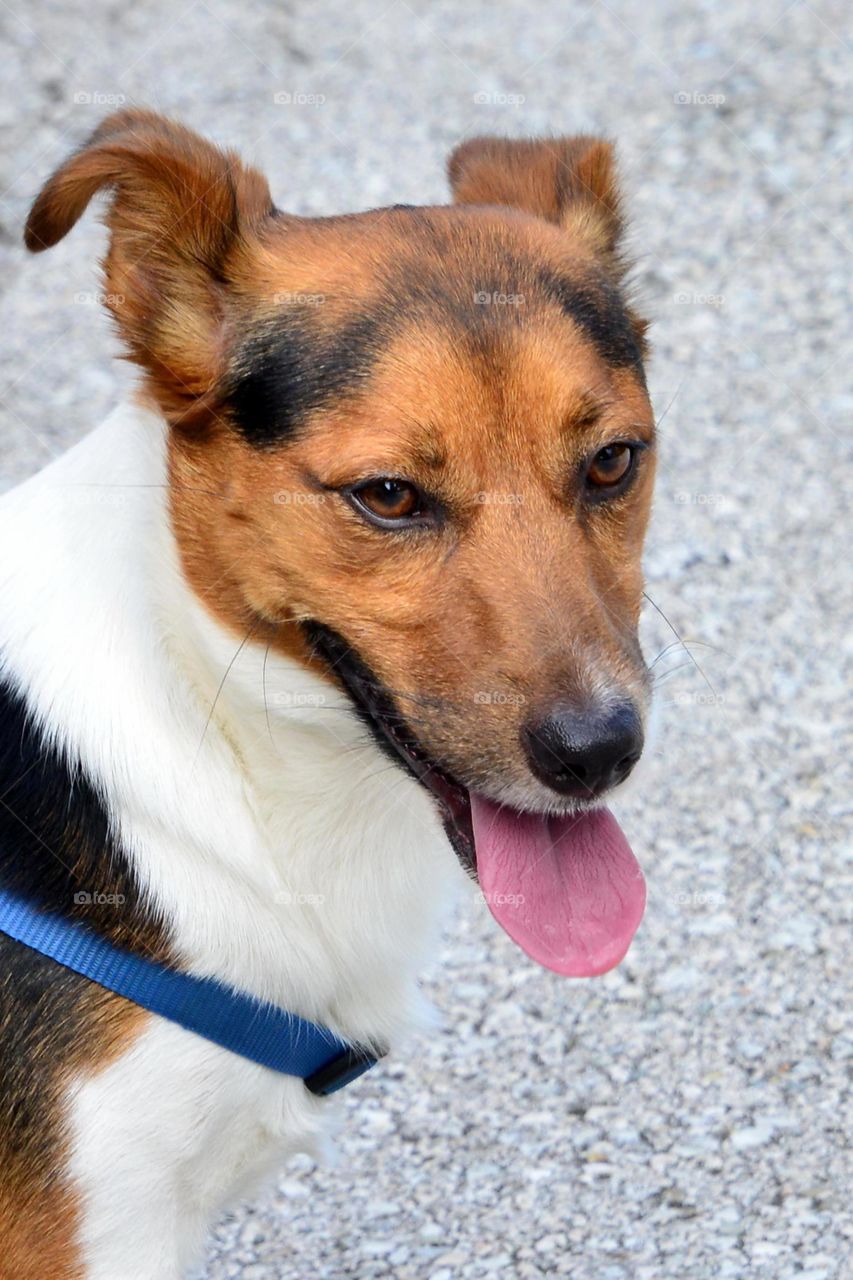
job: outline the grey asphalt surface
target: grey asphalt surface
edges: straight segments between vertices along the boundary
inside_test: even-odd
[[[336,1169],[291,1160],[274,1192],[217,1225],[203,1274],[208,1280],[396,1277],[405,1280],[558,1275],[587,1280],[838,1280],[850,1271],[849,1093],[845,1092],[850,1050],[849,826],[845,826],[851,740],[845,722],[850,664],[850,343],[844,327],[851,250],[843,191],[851,139],[842,0],[759,3],[585,2],[535,8],[518,2],[239,4],[236,0],[154,1],[129,10],[120,4],[3,0],[0,21],[13,55],[0,92],[3,135],[0,487],[29,474],[106,414],[129,375],[110,359],[116,345],[93,299],[102,232],[91,216],[49,255],[28,260],[19,243],[22,220],[40,181],[114,104],[143,103],[171,112],[265,168],[280,206],[311,214],[445,198],[444,156],[469,134],[602,131],[618,139],[632,220],[638,292],[654,322],[650,382],[662,425],[662,464],[647,563],[649,592],[693,653],[674,646],[659,661],[664,726],[646,788],[619,813],[646,870],[650,897],[645,922],[624,964],[601,980],[574,984],[534,968],[495,927],[482,904],[467,903],[425,979],[444,1026],[348,1091]],[[643,630],[651,658],[675,638],[651,606]]]

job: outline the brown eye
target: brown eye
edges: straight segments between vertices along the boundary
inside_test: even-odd
[[[617,487],[626,480],[632,468],[636,451],[634,446],[624,443],[616,443],[598,451],[589,465],[586,476],[588,485],[595,490],[605,490]]]
[[[389,478],[368,481],[350,490],[350,497],[359,509],[384,527],[399,523],[404,524],[428,514],[428,506],[423,494],[412,484],[407,481]]]

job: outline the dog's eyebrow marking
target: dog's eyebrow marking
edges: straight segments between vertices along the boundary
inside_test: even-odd
[[[438,446],[426,441],[422,444],[416,445],[412,450],[412,456],[415,463],[427,471],[439,471],[447,466],[447,454]]]
[[[335,330],[323,331],[307,306],[293,309],[284,321],[266,327],[247,342],[239,354],[233,379],[225,394],[238,430],[251,445],[258,448],[272,447],[290,439],[309,413],[339,398],[369,374],[381,346],[382,316],[367,311]]]
[[[400,420],[401,433],[398,443],[400,452],[415,469],[433,473],[440,471],[447,466],[447,453],[441,443],[442,433],[438,422],[422,421],[403,415]]]
[[[609,406],[609,401],[600,398],[589,391],[581,391],[577,395],[566,413],[564,425],[567,430],[573,433],[583,428],[593,426]]]
[[[543,290],[583,332],[610,365],[619,368],[631,367],[642,373],[642,355],[638,339],[618,289],[606,279],[575,281],[543,268],[537,275],[537,282]]]

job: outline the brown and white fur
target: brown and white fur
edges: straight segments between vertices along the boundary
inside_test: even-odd
[[[305,627],[316,622],[347,641],[390,693],[427,755],[468,786],[525,809],[559,808],[560,799],[532,774],[519,742],[522,721],[556,694],[592,700],[627,695],[646,713],[649,682],[635,638],[641,591],[640,553],[652,488],[654,426],[642,373],[643,327],[624,300],[610,145],[590,138],[468,142],[450,159],[454,206],[303,220],[274,210],[264,179],[180,126],[137,110],[111,117],[44,187],[28,221],[27,247],[40,251],[63,237],[99,189],[110,189],[106,294],[129,353],[143,373],[140,393],[69,452],[0,500],[0,740],[0,881],[128,946],[320,1021],[355,1041],[394,1046],[426,1017],[415,981],[465,873],[448,842],[432,792],[387,760]],[[127,1003],[0,936],[0,1278],[11,1280],[177,1280],[197,1258],[212,1218],[294,1152],[323,1146],[336,1104]],[[365,476],[404,475],[441,499],[442,519],[427,530],[383,534],[354,511],[348,489]],[[628,436],[647,446],[630,489],[608,506],[585,506],[573,479],[585,458]]]

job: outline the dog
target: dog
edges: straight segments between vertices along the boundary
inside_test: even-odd
[[[502,929],[534,960],[567,977],[601,974],[621,960],[644,912],[643,874],[603,799],[624,783],[642,752],[651,684],[636,635],[642,595],[641,552],[653,490],[656,433],[644,375],[645,329],[627,291],[613,147],[597,137],[466,140],[448,160],[453,204],[307,219],[278,211],[262,175],[178,124],[136,108],[111,115],[41,189],[26,223],[26,247],[39,253],[65,237],[98,191],[108,192],[104,298],[140,379],[137,392],[79,444],[0,500],[0,889],[71,936],[228,1000],[312,1021],[368,1062],[426,1023],[415,975],[430,956],[449,906],[474,880]],[[198,1260],[209,1224],[224,1207],[258,1187],[291,1152],[322,1150],[337,1110],[321,1091],[150,1008],[7,930],[0,933],[0,1276],[13,1280],[175,1280]]]

